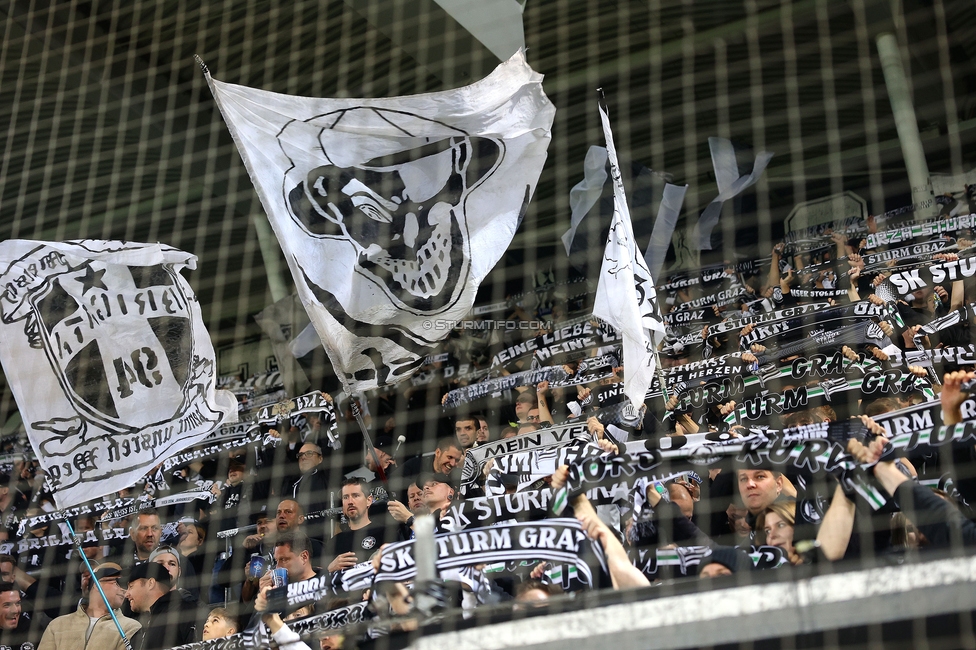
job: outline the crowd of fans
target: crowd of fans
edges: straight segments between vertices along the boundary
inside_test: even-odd
[[[449,513],[463,501],[533,490],[557,490],[568,482],[568,467],[541,478],[499,473],[488,461],[473,482],[460,480],[467,453],[481,445],[578,421],[588,433],[571,444],[593,446],[595,453],[622,453],[629,442],[713,434],[712,441],[812,423],[856,418],[869,434],[850,438],[845,447],[889,497],[881,508],[868,508],[842,479],[794,468],[746,466],[729,457],[709,465],[670,462],[668,481],[638,482],[630,494],[594,504],[575,494],[571,511],[606,558],[589,586],[566,576],[566,568],[540,562],[493,574],[482,565],[440,576],[453,586],[442,605],[467,609],[507,603],[524,610],[554,597],[585,588],[649,586],[663,579],[713,578],[760,569],[754,551],[761,546],[780,548],[786,572],[790,565],[868,558],[903,557],[976,542],[971,504],[975,503],[973,443],[923,455],[881,460],[889,432],[871,418],[927,401],[938,402],[944,424],[960,423],[974,372],[957,357],[925,368],[904,366],[917,381],[898,394],[853,393],[745,422],[732,422],[747,394],[704,403],[682,398],[697,386],[680,368],[705,359],[744,365],[743,376],[755,372],[763,355],[779,348],[791,354],[763,361],[782,368],[803,356],[788,345],[849,322],[795,320],[755,343],[739,344],[758,327],[747,318],[823,301],[838,306],[862,302],[890,309],[876,318],[889,338],[889,347],[866,342],[819,346],[818,353],[891,365],[904,352],[971,344],[976,278],[963,278],[893,296],[876,291],[907,261],[899,258],[873,267],[864,258],[914,241],[867,249],[864,233],[826,233],[775,245],[767,261],[744,270],[731,263],[710,274],[694,273],[661,281],[658,298],[669,321],[669,338],[659,351],[667,396],[651,387],[642,423],[600,417],[624,399],[619,385],[627,370],[621,366],[583,383],[532,383],[443,410],[441,404],[449,390],[533,368],[532,353],[492,367],[492,354],[528,336],[541,336],[587,312],[570,283],[531,293],[512,303],[504,320],[540,323],[539,332],[510,328],[450,337],[444,354],[403,385],[355,398],[373,445],[366,445],[349,397],[336,403],[336,433],[327,413],[288,418],[267,431],[276,444],[256,444],[198,460],[165,473],[159,467],[121,497],[210,490],[211,498],[141,510],[117,519],[107,510],[71,521],[82,542],[72,546],[64,522],[48,521],[21,529],[19,524],[54,509],[35,460],[15,460],[0,479],[0,513],[6,545],[0,558],[0,648],[123,648],[119,626],[138,650],[164,648],[241,633],[260,619],[271,642],[288,649],[352,647],[369,637],[338,632],[303,642],[288,623],[368,599],[372,616],[389,621],[387,634],[408,633],[418,626],[411,584],[378,582],[373,590],[342,591],[341,573],[376,559],[387,544],[414,538],[417,518],[432,513],[438,532],[450,532],[458,523]],[[335,587],[329,597],[286,615],[268,612],[275,568],[284,569],[289,583],[323,576]],[[906,262],[926,264],[966,259],[973,245],[963,230],[938,238],[938,251]],[[647,554],[678,547],[703,547],[698,564],[669,571],[639,561]],[[576,377],[582,360],[616,351],[601,340],[584,350],[553,355],[545,363]],[[760,394],[774,394],[823,381],[818,378],[764,381]],[[929,334],[920,328],[955,311],[961,316],[956,323]],[[521,518],[529,520],[554,516],[545,508],[528,507]]]

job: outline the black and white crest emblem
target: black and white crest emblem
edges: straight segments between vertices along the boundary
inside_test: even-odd
[[[195,298],[177,270],[190,257],[173,249],[150,245],[90,241],[49,244],[41,242],[10,241],[0,251],[3,291],[0,297],[3,339],[3,362],[34,444],[55,490],[134,471],[144,462],[151,466],[180,444],[180,437],[198,431],[204,434],[224,420],[224,412],[206,400],[214,388],[213,351],[200,320]]]
[[[376,544],[376,539],[372,536],[365,536],[362,541],[362,549],[370,550],[374,548]]]

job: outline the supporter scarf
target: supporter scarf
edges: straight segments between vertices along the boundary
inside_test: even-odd
[[[697,285],[708,286],[716,284],[727,280],[735,282],[739,279],[734,272],[729,273],[723,265],[713,265],[715,266],[700,268],[695,274],[684,277],[674,276],[674,279],[656,287],[663,291],[669,291],[682,289]]]
[[[685,328],[696,327],[700,330],[702,325],[710,323],[719,318],[711,308],[703,308],[696,310],[678,310],[669,313],[664,316],[664,320],[669,330],[673,331],[677,331]]]
[[[552,331],[512,345],[498,352],[492,359],[491,366],[505,365],[527,355],[541,350],[546,359],[557,353],[569,350],[590,349],[618,342],[620,338],[616,331],[604,323],[591,323],[592,316],[585,317],[554,325]]]
[[[813,473],[830,472],[838,474],[849,483],[848,487],[859,494],[875,509],[880,508],[886,500],[880,490],[862,475],[856,473],[860,466],[845,450],[846,440],[854,435],[863,435],[866,430],[859,420],[846,420],[835,423],[826,422],[778,431],[754,432],[748,437],[681,445],[675,448],[657,450],[656,454],[661,460],[683,459],[693,464],[704,466],[712,465],[724,458],[734,457],[735,462],[751,467],[790,466]],[[921,452],[948,445],[971,445],[976,439],[976,420],[969,420],[960,424],[902,431],[891,438],[883,459],[889,460],[897,456]],[[882,426],[904,416],[908,409],[879,416],[877,420]],[[627,443],[627,453],[639,453],[645,443]],[[580,464],[593,463],[594,459],[582,459]],[[917,422],[925,424],[925,419],[920,416]],[[920,407],[915,413],[925,413]]]
[[[848,290],[844,289],[813,289],[791,288],[790,295],[799,298],[834,298],[848,296]]]
[[[755,355],[760,365],[799,354],[804,355],[816,353],[822,351],[824,347],[839,348],[845,345],[856,349],[860,346],[871,344],[883,349],[892,343],[878,325],[872,322],[863,322],[819,334],[812,334],[803,340],[776,348],[766,350]]]
[[[746,369],[748,364],[742,361],[740,351],[728,354],[710,358],[670,368],[663,371],[666,381],[675,383],[713,375],[731,375],[741,373]]]
[[[724,263],[709,265],[693,269],[676,272],[669,275],[656,287],[660,290],[670,291],[700,284],[707,285],[713,284],[727,278],[733,278],[735,273],[743,273],[751,275],[757,274],[772,262],[770,257],[765,257],[752,260],[747,260],[729,264]]]
[[[873,370],[866,373],[863,378],[848,379],[842,378],[822,381],[816,386],[800,386],[780,394],[770,393],[743,400],[731,417],[738,417],[739,422],[757,420],[775,414],[788,413],[806,409],[814,398],[822,398],[829,403],[834,395],[851,391],[857,391],[866,396],[879,397],[917,390],[921,390],[929,397],[935,397],[927,381],[912,374],[895,369],[884,370]]]
[[[784,238],[784,242],[790,243],[805,239],[822,239],[827,237],[834,232],[842,232],[846,233],[861,232],[866,230],[866,223],[863,217],[858,216],[856,217],[849,217],[842,219],[819,224],[787,233]]]
[[[976,344],[967,344],[969,345],[939,348],[898,351],[889,355],[888,363],[892,365],[902,364],[909,365],[942,364],[946,363],[950,364],[969,365],[976,364]]]
[[[865,255],[861,257],[866,269],[872,269],[883,266],[890,261],[912,259],[929,255],[944,251],[948,248],[951,243],[943,238],[929,242],[925,242]]]
[[[575,374],[568,373],[560,366],[549,366],[520,372],[461,387],[448,392],[443,402],[444,409],[453,408],[465,403],[500,393],[521,386],[534,386],[543,381],[549,382],[551,388],[570,386],[597,381],[612,375],[612,369],[619,363],[614,355],[603,355],[580,363]]]
[[[673,410],[680,411],[691,407],[696,408],[724,403],[743,395],[765,387],[766,383],[780,379],[790,381],[830,377],[842,378],[852,371],[864,375],[869,372],[879,372],[883,370],[882,363],[861,355],[858,361],[847,359],[839,350],[829,355],[817,354],[797,358],[787,365],[779,366],[773,363],[767,364],[759,368],[754,376],[736,375],[704,379],[700,385],[688,386],[681,392],[679,401]],[[832,388],[828,393],[828,397],[833,394]]]
[[[976,223],[976,215],[971,214],[967,215],[960,215],[946,219],[933,220],[917,223],[912,223],[896,228],[880,232],[868,234],[866,238],[866,249],[873,249],[879,246],[905,242],[920,237],[930,237],[938,234],[955,232],[960,230],[973,228]]]
[[[637,549],[631,562],[651,581],[662,578],[661,569],[667,567],[684,576],[694,576],[703,562],[707,563],[712,548],[705,546],[679,546],[675,548],[663,549]],[[782,548],[764,545],[750,547],[748,554],[756,569],[776,569],[790,563]]]
[[[943,426],[941,402],[937,401],[930,401],[885,413],[872,418],[875,422],[884,427],[890,436],[899,436],[933,428]],[[961,409],[963,419],[968,421],[976,419],[976,398],[971,397],[962,402]]]
[[[540,429],[534,432],[521,434],[507,439],[482,444],[468,450],[465,455],[462,473],[462,484],[470,484],[476,481],[484,464],[488,459],[523,452],[554,448],[570,444],[577,439],[590,437],[585,420],[567,423],[546,429]]]
[[[37,549],[60,546],[79,545],[98,542],[99,544],[116,540],[126,540],[130,536],[127,528],[98,529],[94,530],[77,532],[74,536],[64,533],[51,534],[39,537],[28,535],[12,543],[12,547],[17,554],[24,554]]]
[[[709,335],[715,335],[743,328],[749,324],[760,326],[781,321],[793,319],[819,311],[830,307],[829,303],[821,302],[819,303],[811,303],[769,312],[759,315],[751,315],[733,316],[709,328]]]
[[[736,285],[721,291],[711,293],[701,297],[684,302],[677,306],[672,312],[687,310],[694,310],[715,305],[721,307],[727,306],[736,302],[748,294],[741,285]]]
[[[941,284],[948,281],[960,280],[976,275],[976,257],[969,257],[951,261],[926,265],[919,268],[911,269],[892,274],[885,283],[891,283],[899,296],[904,296],[917,290]]]
[[[976,310],[976,303],[971,303],[958,309],[957,309],[942,317],[934,319],[920,329],[920,333],[929,334],[933,334],[966,321]]]
[[[624,453],[602,452],[598,455],[582,455],[576,459],[562,464],[568,464],[569,475],[565,486],[555,492],[551,505],[552,513],[560,516],[574,498],[597,485],[624,482],[630,487],[638,480],[657,481],[661,479],[649,473],[663,462],[660,450],[645,450],[645,442],[626,444]]]
[[[101,501],[79,505],[74,507],[25,518],[20,520],[18,530],[18,535],[23,535],[23,531],[36,527],[42,524],[63,521],[85,515],[105,513],[105,519],[117,519],[130,516],[143,509],[150,508],[161,508],[172,505],[200,500],[212,502],[215,496],[208,490],[192,490],[154,499],[139,497],[116,498],[110,501]]]
[[[407,380],[413,386],[420,386],[427,385],[435,381],[442,382],[449,380],[475,380],[485,376],[491,371],[487,368],[479,370],[470,363],[459,363],[455,360],[449,360],[450,354],[445,354],[428,357],[429,361]],[[440,366],[433,366],[434,363],[440,363]]]
[[[436,535],[434,539],[438,555],[436,566],[439,571],[472,565],[527,560],[570,564],[584,576],[586,584],[593,584],[590,567],[579,555],[585,551],[588,540],[579,521],[571,518],[554,518],[533,522],[508,522],[485,528],[478,528]],[[389,545],[382,552],[379,569],[374,577],[374,581],[410,581],[416,576],[416,562],[413,556],[414,539]],[[593,544],[591,548],[599,555],[598,544]]]
[[[495,458],[486,480],[485,490],[488,495],[505,494],[505,486],[502,476],[518,476],[520,487],[524,489],[524,486],[554,473],[559,466],[573,463],[584,457],[601,453],[601,449],[593,443],[580,440],[570,445],[532,452],[517,453]]]
[[[952,244],[950,239],[939,239],[929,242],[924,242],[904,247],[861,256],[861,260],[864,264],[862,271],[881,271],[890,269],[889,263],[894,261],[901,265],[908,265],[922,262],[929,259],[934,253],[955,251],[959,248]],[[821,263],[806,265],[803,269],[803,273],[812,273],[834,268],[838,262],[849,262],[849,257],[845,256],[834,260],[829,260]]]
[[[163,464],[163,470],[168,471],[188,464],[196,460],[201,460],[225,454],[232,450],[242,448],[256,442],[262,442],[266,445],[276,443],[277,439],[264,433],[254,425],[247,426],[235,425],[234,429],[241,428],[245,431],[242,435],[235,431],[233,435],[219,436],[214,439],[207,438],[204,442],[209,443],[205,446],[193,448],[187,451],[179,453],[166,459]],[[220,430],[214,434],[221,434]]]
[[[288,627],[293,631],[303,636],[316,636],[328,631],[340,629],[346,626],[358,623],[368,618],[367,613],[368,602],[361,602],[344,607],[331,610],[319,615],[288,622]],[[246,649],[244,634],[239,633],[230,636],[178,646],[172,650],[242,650]]]
[[[322,428],[330,439],[338,442],[337,433],[337,423],[333,402],[325,397],[323,393],[317,391],[291,399],[287,399],[264,407],[256,411],[251,422],[225,427],[209,435],[203,442],[209,444],[205,447],[199,447],[166,459],[163,466],[166,471],[186,464],[194,460],[200,460],[220,455],[235,448],[240,448],[261,440],[264,447],[277,445],[279,438],[263,433],[260,425],[274,426],[296,415],[314,413],[320,415]]]
[[[841,326],[848,321],[875,318],[884,318],[894,308],[889,306],[879,306],[867,301],[862,301],[847,305],[832,307],[813,313],[802,315],[794,319],[758,325],[749,333],[739,337],[740,349],[747,352],[752,344],[792,331],[799,329],[817,328],[828,323],[841,322]]]

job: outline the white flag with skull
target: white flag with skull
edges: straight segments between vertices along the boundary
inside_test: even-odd
[[[167,457],[193,445],[223,423],[236,421],[237,403],[233,393],[215,390],[214,352],[195,296],[179,270],[195,267],[196,257],[164,245],[87,240],[61,243],[19,240],[0,242],[0,359],[29,437],[59,508],[67,508],[128,487]]]
[[[472,306],[478,285],[506,250],[524,214],[544,164],[555,109],[542,91],[542,76],[531,70],[520,51],[480,82],[455,90],[412,96],[372,99],[319,99],[288,96],[215,81],[207,75],[215,99],[234,138],[284,252],[302,300],[336,370],[348,389],[361,390],[398,382],[417,370],[436,343],[449,333],[450,323],[463,319]]]
[[[651,276],[643,256],[638,252],[608,117],[602,105],[600,114],[605,136],[614,192],[614,209],[592,313],[616,328],[623,337],[624,392],[636,409],[642,407],[655,370],[655,347],[664,339],[665,329],[656,304],[656,293]]]

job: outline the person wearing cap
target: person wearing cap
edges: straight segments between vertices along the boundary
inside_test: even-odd
[[[125,595],[134,613],[139,615],[143,630],[138,643],[133,644],[133,650],[161,650],[194,641],[197,615],[195,609],[185,606],[178,593],[171,591],[172,579],[168,570],[155,562],[147,562],[136,566],[130,570]]]
[[[434,473],[424,478],[422,484],[424,492],[424,503],[431,513],[448,509],[456,494],[456,490],[451,480],[447,475]]]
[[[104,600],[97,588],[87,588],[76,610],[69,614],[55,618],[45,630],[37,650],[125,650],[125,645],[106,604],[107,600],[126,636],[134,646],[138,643],[137,634],[142,627],[139,622],[122,614],[121,607],[125,599],[126,590],[119,582],[123,572],[119,564],[103,562],[94,572],[105,598]]]
[[[167,569],[171,577],[171,590],[178,593],[183,601],[196,606],[199,599],[199,589],[188,589],[183,586],[184,578],[187,584],[194,586],[196,582],[196,576],[193,569],[179,551],[171,546],[159,546],[150,556],[149,561],[157,563]]]

